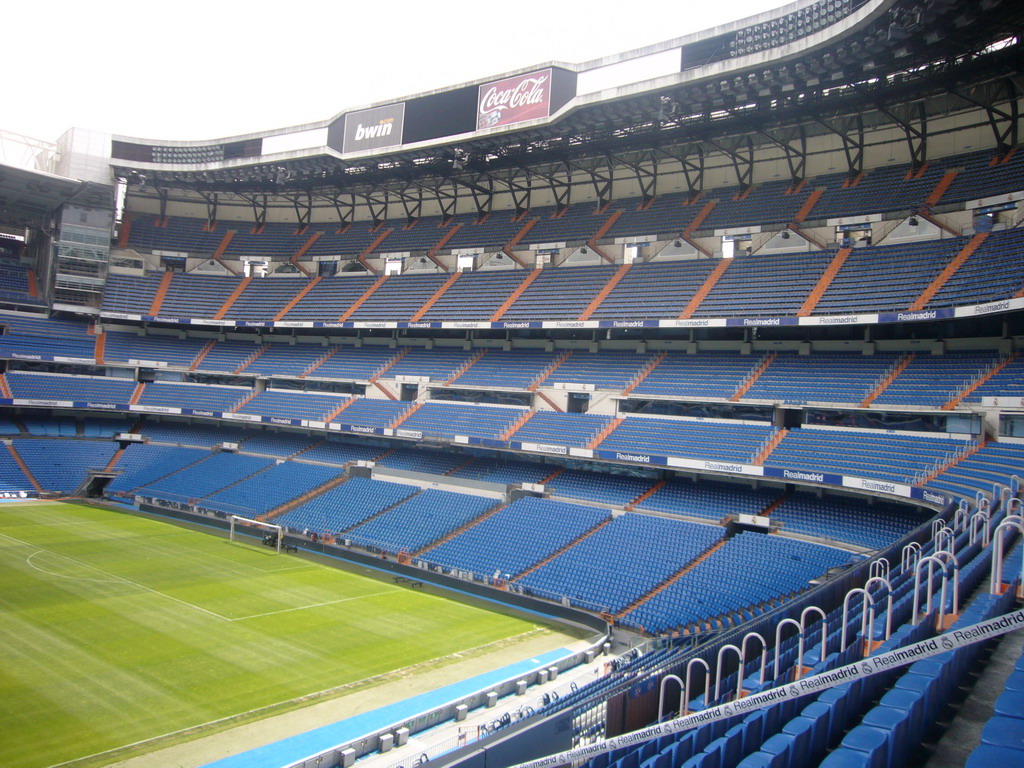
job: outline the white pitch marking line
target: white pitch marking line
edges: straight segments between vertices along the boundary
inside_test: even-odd
[[[39,549],[26,557],[26,562],[32,569],[50,576],[67,579],[103,583],[123,583],[122,579],[118,577],[106,578],[93,578],[77,576],[71,576],[51,571],[37,565],[32,560],[36,555],[44,553],[68,559],[73,559],[44,549]]]
[[[224,621],[232,621],[228,617],[167,594],[130,579],[108,572],[72,557],[50,550],[5,534],[0,534],[0,537],[14,541],[26,546],[36,547],[37,551],[33,553],[29,557],[42,552],[64,558],[84,567],[105,575],[112,581],[128,584],[143,590],[163,597]],[[29,562],[30,567],[46,573]],[[48,575],[56,575],[62,578],[77,578],[57,575],[52,573]]]
[[[379,596],[392,593],[396,590],[389,590],[381,592],[373,593],[335,600],[312,604],[292,607],[264,613],[228,619],[230,621],[241,621],[308,609],[326,606],[357,600],[369,597]]]
[[[130,579],[113,574],[69,556],[43,548],[38,549],[27,557],[26,561],[33,569],[51,576],[88,581],[129,584],[143,590],[163,597],[221,620],[229,622],[241,621],[341,603],[390,593],[398,590],[390,589],[385,591],[313,604],[291,607],[264,613],[232,618],[191,603]],[[35,565],[29,560],[41,551],[63,558],[108,577],[107,579],[91,579],[80,577],[71,577],[50,572]],[[0,533],[0,537],[12,540],[26,546],[36,547],[38,546],[9,535]]]
[[[188,726],[182,729],[135,742],[108,750],[54,765],[49,768],[60,768],[80,762],[118,753],[136,747],[176,736],[191,731],[201,731],[215,725],[245,718],[283,705],[318,699],[342,692],[355,686],[367,683],[375,683],[389,677],[401,676],[415,670],[420,665],[459,656],[463,654],[483,649],[504,641],[498,640],[429,660],[365,678],[318,691],[291,699],[223,717],[204,723]],[[509,641],[522,639],[540,631],[536,628],[505,639]]]

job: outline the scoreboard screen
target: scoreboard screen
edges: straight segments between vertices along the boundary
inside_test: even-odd
[[[259,157],[262,153],[262,138],[218,144],[185,146],[181,145],[151,145],[112,140],[111,158],[139,162],[165,164],[193,164],[217,162],[240,158]]]

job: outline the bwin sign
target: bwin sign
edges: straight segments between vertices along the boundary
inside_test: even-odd
[[[354,152],[398,146],[402,143],[404,124],[404,103],[378,107],[347,114],[344,119],[343,152]]]
[[[361,123],[357,125],[355,136],[355,141],[361,141],[367,139],[372,139],[390,136],[392,132],[394,119],[386,119],[375,125],[364,126]]]

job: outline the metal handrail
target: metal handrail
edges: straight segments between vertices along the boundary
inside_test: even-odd
[[[942,575],[938,621],[940,628],[944,620],[948,583],[950,578],[947,568],[951,560],[953,564],[953,599],[954,613],[958,611],[958,588],[959,564],[955,556],[948,552],[940,551],[932,555],[921,558],[915,568],[914,594],[912,624],[916,627],[920,622],[920,602],[921,570],[927,565],[927,600],[925,614],[930,613],[932,609],[932,600],[934,593],[932,585],[933,573],[933,566],[938,567]]]
[[[992,536],[993,548],[992,564],[990,576],[990,594],[998,594],[998,588],[1001,584],[1004,553],[1005,538],[1002,534],[1006,531],[1016,529],[1019,533],[1024,534],[1024,518],[1019,514],[1008,514],[996,528]],[[1021,579],[1024,584],[1024,557],[1022,557]]]

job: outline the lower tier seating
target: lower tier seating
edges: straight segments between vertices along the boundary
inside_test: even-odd
[[[69,494],[74,492],[86,478],[90,469],[103,470],[113,457],[118,445],[112,442],[80,441],[57,439],[33,439],[15,438],[12,444],[33,475],[44,489]]]
[[[518,583],[528,592],[559,600],[566,596],[574,604],[590,609],[611,613],[620,611],[678,570],[722,535],[722,528],[635,514],[627,514],[619,517],[568,551],[526,576]]]
[[[401,504],[371,519],[347,532],[346,537],[363,545],[393,553],[416,551],[476,517],[495,505],[495,500],[433,489],[427,489],[413,496]]]
[[[422,559],[450,569],[471,571],[479,577],[495,577],[507,580],[520,574],[610,517],[608,510],[530,497],[517,500],[463,533],[423,554]]]

